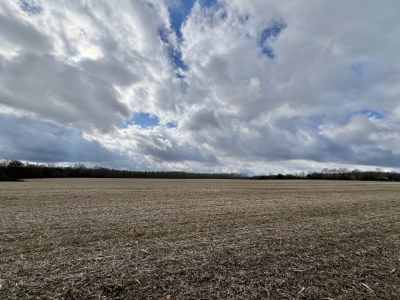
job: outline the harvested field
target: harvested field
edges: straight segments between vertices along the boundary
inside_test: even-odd
[[[400,183],[389,182],[296,181],[203,180],[63,179],[48,179],[0,183],[0,299],[341,299],[400,299]]]

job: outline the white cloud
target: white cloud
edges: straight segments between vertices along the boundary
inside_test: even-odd
[[[21,2],[6,0],[0,4],[0,112],[5,116],[24,116],[33,120],[32,127],[44,120],[62,127],[80,131],[87,140],[98,143],[107,151],[120,151],[127,159],[127,165],[141,168],[219,171],[242,170],[257,173],[278,170],[285,172],[307,170],[306,166],[341,165],[391,166],[400,169],[399,137],[400,55],[400,27],[396,13],[400,7],[398,1],[389,1],[385,4],[361,1],[284,1],[244,0],[220,1],[218,5],[205,8],[197,1],[181,28],[182,42],[171,27],[167,4],[172,9],[180,9],[180,1],[139,0],[135,1],[59,1],[41,0],[33,3],[38,8],[34,13],[21,9]],[[149,128],[126,124],[135,112],[144,112],[158,117],[161,125]],[[187,66],[187,70],[178,70],[176,59]],[[16,148],[15,159],[24,156]],[[177,127],[167,128],[172,121]],[[31,149],[30,158],[34,157],[35,150]]]

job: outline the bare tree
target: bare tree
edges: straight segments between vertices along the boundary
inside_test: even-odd
[[[329,169],[327,168],[323,168],[325,169],[322,169],[321,173],[326,174],[330,173],[329,172]]]

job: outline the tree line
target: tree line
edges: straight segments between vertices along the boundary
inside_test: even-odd
[[[255,180],[282,179],[307,179],[330,180],[347,180],[370,181],[400,181],[400,173],[394,172],[385,172],[378,168],[373,171],[364,171],[357,169],[351,170],[347,168],[330,169],[325,168],[320,172],[303,172],[291,174],[277,174],[261,175],[249,177],[247,174],[239,173],[201,173],[177,171],[142,171],[120,170],[101,167],[97,166],[93,168],[86,167],[83,163],[77,163],[73,166],[64,167],[51,164],[40,164],[24,163],[17,160],[4,159],[0,161],[0,181],[11,181],[24,179],[45,178],[159,178],[182,179],[251,179]]]
[[[159,178],[182,179],[239,179],[246,178],[248,174],[232,173],[200,173],[177,171],[141,171],[119,170],[101,167],[97,167],[91,168],[87,167],[82,163],[77,163],[73,166],[64,167],[51,164],[39,164],[25,163],[15,160],[4,159],[0,161],[0,181],[12,181],[24,179],[45,178]]]
[[[256,179],[260,180],[267,179],[307,179],[330,180],[345,180],[368,181],[400,181],[400,173],[394,172],[385,172],[381,169],[377,168],[373,171],[364,171],[357,169],[352,170],[347,168],[337,168],[331,169],[325,168],[318,172],[303,172],[285,175],[281,174],[274,175],[274,174],[255,176],[251,177],[251,179]]]

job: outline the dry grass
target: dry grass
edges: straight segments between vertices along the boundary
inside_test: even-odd
[[[399,183],[377,182],[290,181],[170,180],[149,180],[56,179],[0,183],[0,299],[264,299],[400,299],[400,187]]]

